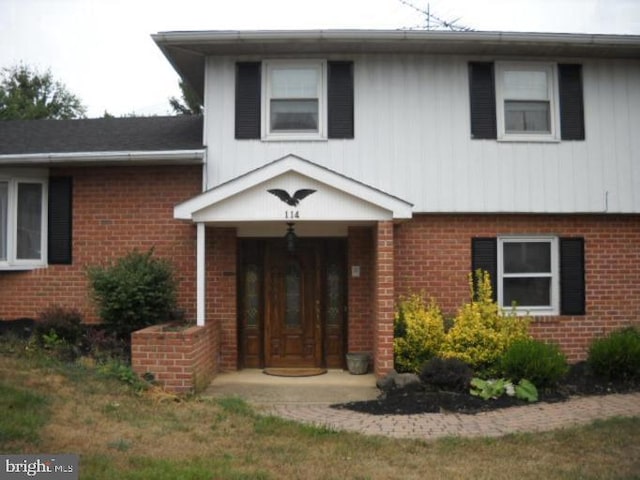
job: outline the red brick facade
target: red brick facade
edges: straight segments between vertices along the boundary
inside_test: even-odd
[[[586,316],[537,317],[530,328],[536,337],[558,342],[572,361],[585,358],[587,345],[594,338],[619,327],[640,323],[640,215],[440,215],[420,214],[405,223],[382,222],[370,227],[350,227],[348,233],[348,306],[347,351],[372,352],[375,374],[382,375],[393,367],[393,308],[398,295],[422,291],[435,298],[447,316],[453,317],[458,307],[468,299],[467,275],[471,267],[471,238],[512,234],[529,235],[538,234],[585,238]],[[173,219],[173,206],[201,192],[201,168],[196,166],[166,167],[105,167],[52,169],[51,175],[73,176],[73,265],[55,265],[27,272],[0,272],[0,318],[37,317],[40,311],[52,305],[79,309],[87,321],[98,321],[87,288],[86,267],[115,259],[135,248],[145,250],[154,247],[157,255],[170,259],[175,266],[179,287],[179,303],[189,319],[195,319],[196,295],[196,226]],[[206,232],[206,330],[207,350],[196,363],[212,371],[238,369],[237,286],[237,236],[236,229],[207,227]],[[167,345],[168,351],[155,354],[155,366],[148,364],[153,356],[150,351],[144,351],[145,339],[137,352],[140,370],[149,367],[156,375],[162,374],[179,389],[188,389],[184,370],[175,361],[186,362],[186,354],[175,351],[176,344]],[[206,377],[197,366],[193,382]],[[351,268],[358,266],[360,274],[353,276]]]
[[[586,316],[537,317],[530,328],[534,336],[559,343],[571,361],[584,359],[589,341],[614,329],[631,324],[640,325],[640,216],[634,215],[416,215],[412,221],[395,226],[395,239],[396,272],[395,277],[396,295],[422,291],[436,299],[446,315],[454,317],[457,307],[469,297],[467,275],[471,268],[471,237],[489,237],[512,234],[531,235],[541,234],[585,238]]]
[[[25,272],[0,272],[0,319],[24,317],[36,318],[41,311],[52,305],[78,309],[87,321],[97,321],[94,307],[89,298],[86,267],[108,262],[124,255],[135,248],[144,251],[153,247],[157,255],[167,258],[174,264],[179,284],[179,304],[190,318],[195,318],[195,225],[172,219],[175,205],[201,192],[202,175],[200,166],[162,167],[104,167],[51,169],[51,175],[73,176],[73,265],[51,265],[46,268]]]

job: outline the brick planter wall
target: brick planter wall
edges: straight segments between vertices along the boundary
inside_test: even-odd
[[[152,373],[155,379],[167,390],[176,393],[189,393],[201,391],[208,386],[217,370],[214,336],[214,328],[210,325],[199,327],[195,326],[182,330],[173,330],[166,325],[156,325],[132,333],[132,368],[140,377],[146,373]]]

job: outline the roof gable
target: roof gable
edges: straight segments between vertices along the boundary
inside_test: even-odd
[[[411,204],[398,198],[296,156],[289,155],[207,191],[175,207],[173,217],[198,222],[269,222],[290,220],[295,222],[350,221],[373,221],[411,218]],[[269,190],[282,190],[292,197],[300,190],[314,190],[294,205],[287,203]]]

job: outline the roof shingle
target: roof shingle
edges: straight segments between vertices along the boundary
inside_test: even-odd
[[[203,116],[185,116],[107,118],[63,120],[36,120],[0,121],[0,155],[14,155],[47,153],[165,151],[203,149]]]

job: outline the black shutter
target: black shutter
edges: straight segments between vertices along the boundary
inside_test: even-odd
[[[475,274],[478,269],[480,269],[488,272],[490,276],[494,302],[497,298],[497,238],[472,238],[472,274],[475,283]]]
[[[51,177],[49,181],[48,204],[48,264],[72,264],[72,177]]]
[[[328,137],[336,139],[341,138],[345,139],[354,138],[354,89],[353,62],[347,61],[330,61],[328,64]]]
[[[241,62],[236,64],[235,112],[235,139],[259,139],[261,135],[261,66],[260,62]]]
[[[495,84],[494,82],[494,67],[492,62],[469,62],[470,103],[471,127],[471,135],[473,139],[497,139],[496,114]]]
[[[582,66],[578,64],[558,64],[559,82],[560,119],[561,123],[561,138],[564,140],[585,140],[583,97],[582,72]]]
[[[585,283],[584,260],[584,242],[583,238],[560,238],[560,293],[561,315],[585,315]]]

